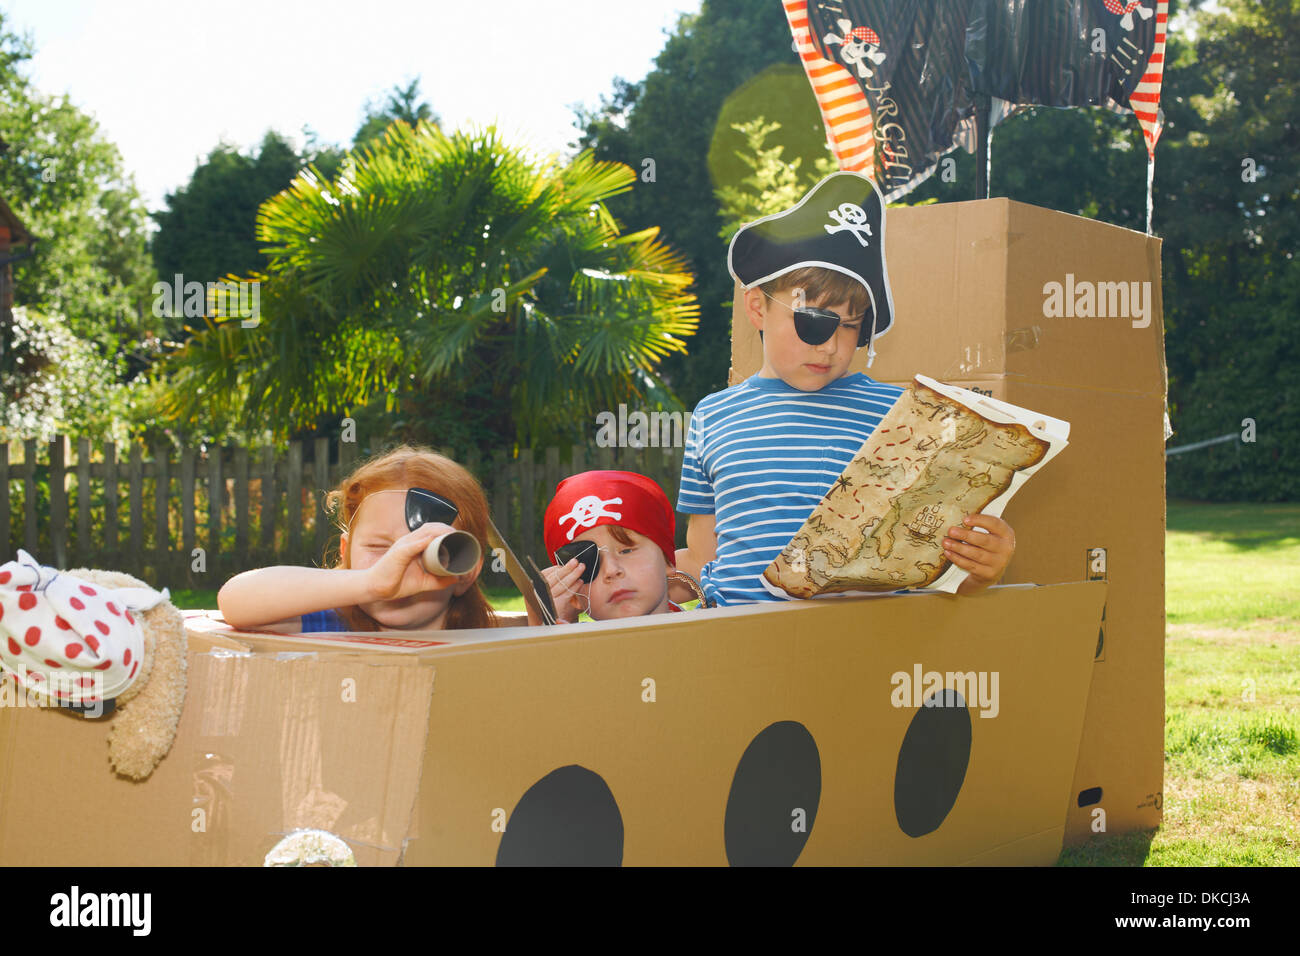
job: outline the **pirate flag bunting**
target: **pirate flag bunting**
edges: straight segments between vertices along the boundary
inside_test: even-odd
[[[1168,0],[782,0],[797,51],[812,86],[840,169],[861,171],[879,183],[888,202],[901,197],[932,174],[943,154],[960,145],[973,152],[975,146],[977,98],[988,97],[992,125],[1024,105],[1099,106],[1136,113],[1151,157],[1160,134],[1159,99],[1163,65]]]

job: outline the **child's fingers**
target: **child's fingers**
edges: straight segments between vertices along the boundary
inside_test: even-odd
[[[973,572],[978,566],[969,559],[949,551],[945,550],[945,558],[959,568],[968,572]]]
[[[565,567],[562,579],[566,586],[575,589],[582,583],[582,578],[586,567],[574,557]]]
[[[952,561],[954,555],[973,565],[981,567],[996,567],[1000,559],[996,553],[977,546],[946,538],[944,542],[945,555]],[[965,564],[954,561],[961,567],[969,570]]]
[[[1011,550],[1007,540],[991,533],[958,529],[949,529],[949,534],[942,540],[943,548],[958,550],[962,553],[972,557],[980,557],[985,554]]]
[[[562,566],[553,566],[543,569],[541,573],[549,588],[553,602],[558,609],[571,605],[576,599],[578,586],[581,582],[581,566],[574,558]]]
[[[1002,536],[994,532],[988,532],[960,526],[954,526],[947,529],[947,534],[949,538],[973,544],[979,546],[991,546],[995,541],[1002,540]]]
[[[455,529],[447,525],[439,523],[428,523],[401,537],[391,545],[383,556],[370,570],[375,581],[377,590],[385,599],[399,599],[424,591],[444,590],[457,584],[458,576],[442,576],[429,573],[419,558],[432,540]]]
[[[556,573],[552,585],[552,597],[558,610],[560,610],[566,621],[576,621],[579,615],[587,606],[586,585],[582,580],[583,566],[576,558],[570,560],[566,565],[554,569]]]
[[[970,576],[983,581],[991,581],[997,577],[997,569],[973,559],[951,551],[945,551],[946,558],[956,566],[967,572]]]
[[[1013,551],[1015,546],[1015,536],[1014,531],[1009,524],[999,517],[982,514],[973,514],[965,517],[963,521],[964,527],[955,530],[966,531],[966,528],[980,528],[994,536],[1008,541]],[[966,534],[983,534],[979,531],[973,531]],[[950,535],[954,529],[950,529]]]
[[[1015,549],[1014,532],[1008,524],[999,518],[981,514],[966,516],[962,526],[949,528],[947,537],[943,539],[944,554],[951,562],[979,580],[990,583],[999,580],[1009,564]]]
[[[550,582],[550,592],[552,600],[558,607],[562,602],[566,601],[571,592],[570,588],[565,587],[558,577]]]
[[[584,596],[579,591],[558,584],[552,588],[551,595],[559,617],[566,622],[573,622],[577,621],[581,612],[586,609],[587,604]]]
[[[1010,554],[1014,552],[1014,534],[1007,526],[1005,535],[1001,530],[987,531],[963,527],[955,526],[949,528],[944,543],[945,547],[954,542],[960,542],[974,548],[989,552]],[[983,518],[986,516],[971,516]]]
[[[391,544],[380,560],[376,563],[376,567],[383,565],[385,569],[400,568],[404,571],[427,547],[430,542],[440,533],[439,528],[450,530],[447,526],[438,526],[427,524],[404,535]]]
[[[561,566],[551,566],[541,569],[541,576],[553,590],[558,584],[571,588],[574,582],[581,578],[582,564],[575,558]]]
[[[585,585],[582,579],[582,569],[580,565],[578,568],[568,570],[558,579],[553,587],[553,593],[558,599],[563,598],[576,600],[578,596],[583,595]]]
[[[432,522],[422,525],[414,531],[409,532],[394,543],[390,551],[407,557],[422,553],[431,541],[442,534],[450,533],[456,529],[444,524]]]
[[[1001,517],[980,513],[967,515],[962,522],[970,527],[981,527],[991,532],[1005,534],[1010,531],[1010,527]]]

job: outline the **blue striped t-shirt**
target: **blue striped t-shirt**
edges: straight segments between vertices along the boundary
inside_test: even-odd
[[[702,568],[701,582],[707,595],[721,605],[779,600],[760,584],[762,572],[786,546],[904,389],[878,382],[859,372],[841,378],[814,392],[800,391],[778,378],[753,377],[701,400],[692,415],[685,449],[677,510],[686,514],[715,514],[716,557]]]

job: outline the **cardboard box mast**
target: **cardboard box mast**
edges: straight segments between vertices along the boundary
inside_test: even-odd
[[[1163,589],[1162,387],[1157,242],[1120,229],[1000,200],[891,211],[888,253],[899,323],[879,347],[875,376],[901,382],[920,370],[1071,421],[1071,448],[1017,497],[1007,512],[1019,538],[1012,579],[1046,586],[1003,587],[974,598],[927,594],[759,605],[550,628],[415,634],[377,651],[332,634],[299,639],[230,631],[198,617],[190,621],[189,692],[173,750],[140,784],[110,774],[103,721],[24,707],[0,707],[0,864],[140,865],[258,865],[283,836],[301,827],[326,830],[345,840],[360,864],[624,863],[634,865],[1053,863],[1066,836],[1085,837],[1100,807],[1111,831],[1158,823],[1161,782]],[[1041,286],[1070,272],[1078,279],[1152,281],[1154,314],[1144,330],[1112,318],[1044,319]],[[733,338],[735,378],[757,371],[755,336],[743,322]]]

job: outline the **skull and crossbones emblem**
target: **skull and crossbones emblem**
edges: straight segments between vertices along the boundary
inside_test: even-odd
[[[1133,12],[1136,11],[1143,20],[1149,19],[1153,15],[1151,10],[1143,6],[1140,0],[1135,0],[1125,3],[1120,0],[1103,0],[1103,4],[1107,11],[1114,15],[1121,15],[1120,25],[1126,31],[1130,31],[1134,28]]]
[[[605,517],[621,520],[622,513],[606,510],[609,505],[622,504],[621,496],[603,500],[593,494],[577,499],[570,512],[557,519],[557,524],[562,524],[570,519],[575,523],[567,530],[566,538],[571,541],[579,528],[592,528],[600,518]]]
[[[842,35],[827,33],[823,41],[828,44],[836,43],[841,45],[840,55],[845,63],[856,68],[859,78],[870,78],[875,74],[867,62],[878,65],[886,59],[886,54],[878,50],[880,38],[874,31],[866,27],[854,27],[849,19],[839,19],[837,23]]]
[[[824,225],[825,230],[829,233],[833,234],[846,230],[850,230],[864,248],[869,245],[866,236],[873,235],[870,226],[867,222],[867,214],[860,205],[846,202],[839,205],[837,209],[828,210],[828,215],[836,225]]]

